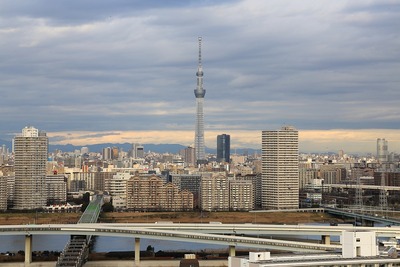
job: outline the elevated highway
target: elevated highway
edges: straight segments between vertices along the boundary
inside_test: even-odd
[[[327,208],[324,208],[325,212],[333,215],[340,216],[349,217],[347,218],[352,218],[356,221],[358,220],[362,221],[366,221],[384,224],[389,225],[400,226],[400,220],[377,215],[377,216],[354,211],[352,210],[343,210],[339,209],[329,208],[325,207]]]
[[[336,188],[349,189],[353,189],[360,188],[366,190],[364,189],[382,190],[382,189],[386,191],[400,191],[400,187],[398,186],[386,186],[383,188],[382,186],[376,185],[366,185],[348,184],[324,184],[324,189]]]
[[[170,230],[165,226],[161,229],[156,229],[149,227],[135,227],[101,224],[64,224],[57,225],[46,225],[0,226],[0,235],[35,235],[39,234],[44,235],[60,234],[73,235],[119,236],[123,237],[142,238],[162,240],[168,240],[186,242],[196,242],[232,246],[238,246],[259,248],[289,251],[309,252],[322,251],[332,251],[341,249],[341,245],[325,244],[320,244],[282,240],[266,238],[261,238],[238,236],[232,235],[235,233],[230,231],[230,235],[220,234],[200,233],[195,230],[185,231],[175,229]],[[172,224],[170,227],[174,227]]]
[[[324,211],[332,214],[382,223],[394,226],[390,227],[365,227],[349,225],[326,226],[320,225],[279,225],[257,224],[224,224],[216,222],[212,223],[176,223],[168,222],[146,223],[96,223],[100,211],[101,201],[85,212],[78,224],[17,225],[0,226],[0,235],[22,235],[26,236],[25,255],[25,262],[30,262],[32,235],[68,235],[75,237],[84,238],[85,247],[82,251],[86,249],[86,237],[97,236],[130,237],[135,239],[135,261],[139,262],[140,254],[140,238],[163,240],[186,242],[194,242],[229,246],[230,255],[235,255],[235,246],[249,247],[273,250],[304,252],[327,251],[336,251],[341,249],[341,245],[330,243],[331,236],[342,236],[343,232],[372,231],[378,237],[393,237],[400,240],[400,226],[400,221],[382,217],[329,208],[324,208]],[[317,244],[315,239],[308,242],[303,242],[288,240],[282,240],[284,235],[286,239],[299,238],[306,236],[320,236],[322,242]],[[75,241],[71,243],[74,250],[77,245]]]
[[[233,224],[183,223],[159,222],[155,223],[108,223],[103,225],[110,227],[126,227],[141,228],[163,230],[186,231],[200,233],[211,233],[227,235],[273,236],[291,236],[296,237],[308,235],[317,236],[341,236],[344,231],[352,231],[356,232],[371,231],[376,232],[377,237],[391,237],[400,236],[400,227],[393,226],[391,227],[374,227],[356,226],[348,224],[340,224],[336,226],[324,225],[316,225],[302,224],[294,225],[290,224],[286,225],[268,224]]]
[[[186,242],[194,242],[212,244],[225,245],[229,247],[229,251],[232,256],[236,253],[234,251],[236,246],[259,248],[269,250],[295,251],[299,252],[334,251],[340,251],[343,245],[330,243],[330,236],[342,236],[343,232],[373,231],[377,237],[391,237],[400,238],[400,227],[395,226],[389,227],[365,227],[349,225],[328,226],[314,225],[275,225],[253,224],[190,224],[163,222],[157,222],[159,223],[119,224],[86,223],[76,224],[58,224],[36,225],[12,225],[0,226],[0,235],[22,235],[31,237],[35,235],[55,235],[88,236],[109,236],[130,237],[135,239],[135,261],[140,262],[140,238]],[[305,242],[282,240],[277,237],[281,235],[295,237],[310,235],[321,236],[322,242],[316,244],[314,239],[309,242]]]

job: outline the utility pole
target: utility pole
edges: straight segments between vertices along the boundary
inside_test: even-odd
[[[357,179],[356,196],[355,203],[357,210],[358,208],[361,213],[363,212],[363,206],[362,191],[360,179],[359,175],[357,178]]]

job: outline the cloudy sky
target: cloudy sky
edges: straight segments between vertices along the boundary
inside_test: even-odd
[[[193,144],[194,138],[196,77],[198,49],[198,35],[203,37],[203,58],[205,97],[205,122],[206,146],[216,147],[216,134],[230,133],[233,147],[260,147],[262,130],[277,130],[283,125],[293,125],[300,131],[300,148],[304,151],[316,151],[375,152],[377,138],[386,138],[389,142],[389,150],[396,153],[400,148],[400,2],[396,0],[296,0],[239,0],[235,1],[205,0],[187,1],[175,0],[144,1],[124,0],[77,0],[61,1],[39,0],[1,0],[0,5],[0,139],[9,140],[27,124],[48,132],[52,143],[81,145],[104,142],[179,143],[185,145]]]

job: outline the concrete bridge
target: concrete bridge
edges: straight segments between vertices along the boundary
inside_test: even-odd
[[[373,226],[373,223],[380,223],[386,225],[391,225],[400,226],[400,220],[383,216],[379,215],[375,215],[367,214],[360,212],[363,210],[347,210],[337,209],[325,207],[324,210],[325,212],[333,215],[338,216],[346,217],[354,219],[355,222],[359,222],[363,223],[367,225]]]
[[[61,225],[57,224],[53,225],[20,225],[0,226],[0,235],[23,235],[30,239],[35,235],[49,235],[54,234],[77,235],[82,236],[86,235],[131,237],[135,239],[135,261],[140,261],[140,238],[163,240],[168,240],[186,242],[197,242],[202,243],[224,245],[229,246],[230,250],[230,255],[235,255],[235,247],[238,246],[288,251],[308,252],[323,251],[332,251],[341,249],[341,245],[327,244],[318,244],[306,242],[301,242],[273,239],[269,238],[236,236],[231,232],[232,235],[201,233],[195,231],[169,230],[164,227],[164,229],[155,229],[143,227],[139,228],[135,227],[101,224],[67,224]],[[25,252],[26,255],[32,253],[29,250]]]
[[[375,232],[377,237],[400,237],[400,227],[358,227],[351,225],[325,226],[305,225],[264,225],[260,224],[256,225],[250,224],[188,224],[166,223],[128,224],[104,224],[94,223],[90,224],[83,223],[81,224],[61,224],[39,225],[18,225],[0,226],[0,235],[24,235],[27,239],[31,239],[34,235],[45,235],[62,234],[76,236],[85,236],[89,235],[104,236],[113,236],[130,237],[135,239],[135,260],[138,264],[140,260],[140,238],[155,239],[160,239],[187,242],[195,242],[224,245],[228,246],[231,256],[235,255],[235,250],[236,246],[250,247],[266,249],[289,251],[309,252],[322,251],[334,251],[341,250],[342,246],[338,244],[331,244],[330,239],[331,236],[340,236],[346,231],[370,231]],[[265,237],[271,235],[282,235],[295,237],[301,235],[316,235],[321,236],[322,244],[274,239]],[[28,250],[24,255],[28,255],[32,252]]]
[[[255,224],[226,224],[218,223],[192,224],[174,223],[170,222],[106,224],[95,223],[100,212],[101,201],[99,200],[86,210],[78,224],[19,225],[0,226],[0,235],[25,235],[25,263],[31,263],[32,241],[33,235],[58,235],[63,234],[78,238],[82,244],[81,252],[87,251],[87,244],[91,236],[113,236],[130,237],[135,239],[135,262],[140,262],[140,238],[159,239],[186,242],[197,242],[211,244],[225,245],[229,247],[230,256],[234,256],[236,246],[250,247],[276,250],[306,252],[341,250],[341,245],[331,244],[330,239],[332,235],[341,237],[344,231],[374,231],[377,237],[394,237],[400,239],[400,227],[358,227],[351,225],[325,226],[315,225],[277,225]],[[363,219],[395,225],[400,225],[399,221],[363,214],[357,214],[347,211],[325,208],[325,212],[341,216],[356,217],[364,216]],[[282,240],[281,236],[296,237],[305,235],[321,236],[321,243]],[[78,245],[75,241],[70,243],[73,248],[70,254],[75,256]],[[78,255],[82,260],[82,253]]]

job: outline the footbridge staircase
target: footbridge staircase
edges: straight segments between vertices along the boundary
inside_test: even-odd
[[[56,267],[81,267],[86,262],[89,252],[89,247],[91,236],[73,235],[70,240],[65,247],[59,258],[57,262]],[[103,201],[103,195],[96,195],[92,201],[88,205],[77,224],[86,223],[96,223],[100,214]]]

